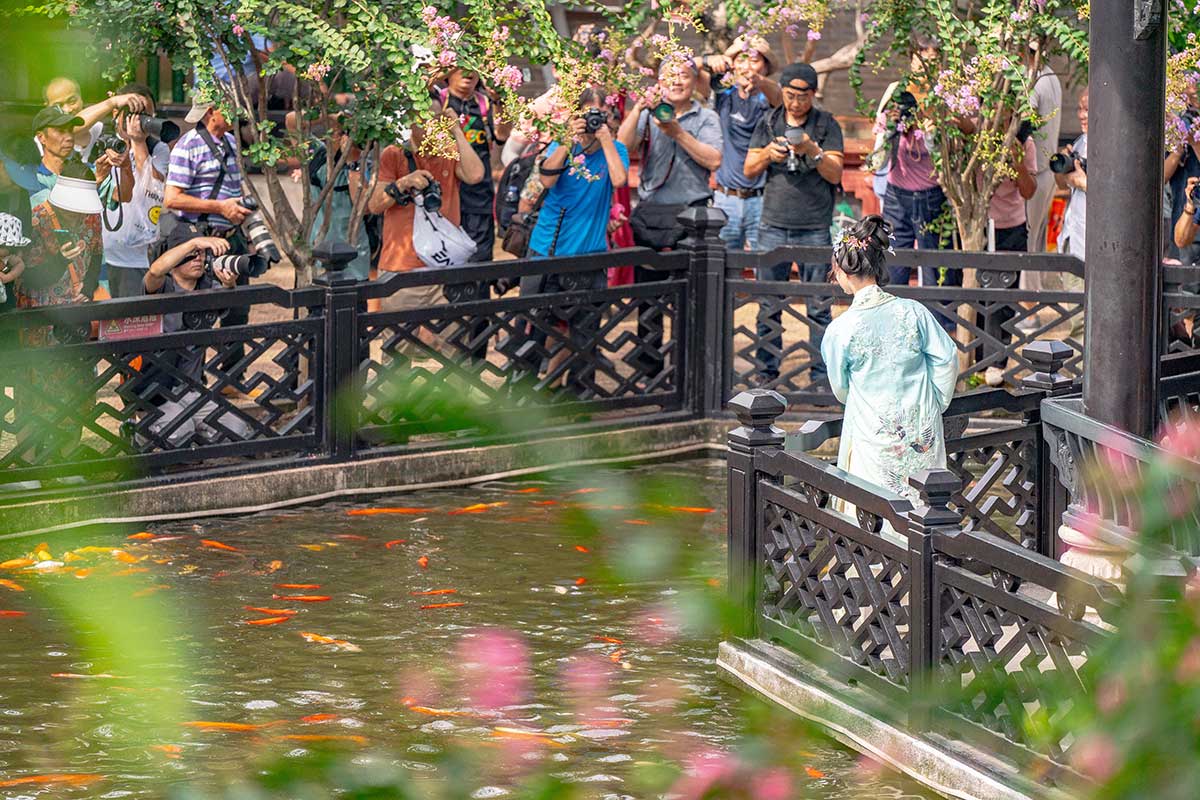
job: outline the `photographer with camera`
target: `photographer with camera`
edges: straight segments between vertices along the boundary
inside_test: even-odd
[[[204,385],[205,355],[208,346],[196,345],[161,352],[154,365],[136,378],[139,396],[158,407],[148,433],[165,439],[166,445],[172,448],[222,441],[237,441],[249,438],[250,428],[242,418],[230,411],[220,411],[216,401],[204,400],[200,387]],[[202,236],[188,226],[178,226],[167,237],[168,249],[149,266],[143,278],[143,292],[147,295],[177,294],[219,288],[233,289],[240,275],[249,270],[254,257],[229,255],[230,240],[220,237]],[[210,329],[216,322],[220,312],[164,313],[163,333]],[[146,437],[138,437],[139,445],[147,447]],[[173,361],[169,366],[162,361]]]
[[[1050,165],[1059,188],[1071,190],[1058,242],[1059,252],[1084,257],[1086,232],[1087,148],[1089,94],[1086,86],[1078,101],[1078,118],[1082,134],[1070,145],[1051,159]],[[1082,290],[1082,280],[1068,274],[1064,276],[1064,284],[1073,284],[1067,290]]]
[[[381,271],[405,272],[425,267],[414,246],[413,233],[417,201],[430,211],[436,208],[451,224],[458,225],[460,218],[460,185],[477,183],[485,178],[485,167],[458,123],[458,115],[434,100],[433,111],[452,121],[458,160],[423,154],[418,152],[425,133],[420,126],[413,126],[409,142],[402,145],[388,145],[380,155],[378,179],[367,206],[371,214],[383,214],[383,239],[379,267]],[[445,302],[440,284],[403,289],[381,300],[382,310],[420,308]]]
[[[1200,111],[1198,107],[1196,90],[1193,86],[1187,92],[1187,106],[1183,114],[1177,118],[1176,124],[1182,128],[1184,133],[1183,141],[1166,158],[1164,164],[1164,180],[1168,182],[1171,196],[1170,219],[1173,230],[1180,227],[1181,220],[1192,215],[1185,210],[1191,194],[1189,183],[1192,178],[1200,177],[1200,145],[1195,138],[1200,135]],[[1180,245],[1172,235],[1167,252],[1168,256],[1178,258],[1182,264],[1194,264],[1200,261],[1200,249],[1191,241]],[[1181,232],[1186,233],[1186,226]],[[1192,206],[1198,205],[1193,201]]]
[[[755,178],[746,177],[744,166],[751,139],[761,119],[772,109],[782,105],[780,85],[766,77],[774,71],[775,57],[766,41],[760,37],[746,38],[740,35],[722,55],[711,55],[701,59],[702,75],[715,93],[714,108],[718,115],[724,135],[721,165],[717,171],[714,205],[725,213],[727,220],[720,232],[721,239],[733,250],[758,249],[758,237],[762,214],[765,173]],[[734,85],[726,88],[721,84],[724,74],[734,73]]]
[[[836,188],[841,182],[843,167],[843,134],[839,124],[831,113],[815,107],[813,101],[817,85],[817,72],[807,63],[796,63],[785,67],[780,77],[783,105],[760,121],[751,140],[743,170],[750,179],[766,174],[762,221],[758,241],[760,251],[790,245],[832,246],[831,229]],[[760,348],[756,357],[763,363],[762,378],[770,383],[779,377],[779,352],[782,348],[781,311],[770,313],[760,305],[757,333],[765,346]],[[810,328],[809,339],[818,352],[824,328],[831,320],[831,297],[818,299],[806,312],[816,325]],[[800,264],[800,278],[807,283],[827,283],[828,262]],[[789,281],[792,263],[787,261],[759,269],[757,280]],[[817,357],[810,372],[814,383],[826,375],[824,364]]]
[[[31,194],[30,200],[32,207],[41,204],[48,198],[67,160],[74,159],[86,163],[76,144],[75,133],[84,123],[84,119],[57,106],[50,106],[38,112],[33,121],[35,140],[41,152],[41,159],[35,174],[40,190]],[[131,198],[132,176],[128,154],[114,149],[115,142],[111,142],[98,135],[95,141],[105,147],[105,151],[89,168],[96,178],[98,194],[123,202]],[[108,188],[114,186],[110,178],[114,170],[120,170],[120,192],[117,196]]]
[[[545,188],[539,200],[540,210],[529,240],[528,255],[532,257],[572,255],[601,252],[607,249],[607,232],[614,190],[627,184],[629,157],[624,145],[614,140],[609,123],[613,112],[606,106],[604,90],[590,87],[580,95],[579,105],[583,113],[570,121],[571,137],[569,141],[550,144],[540,166],[540,181]],[[600,310],[593,305],[582,303],[572,310],[554,309],[550,311],[556,318],[552,323],[571,336],[575,346],[559,349],[546,368],[551,375],[574,353],[580,352],[600,328]],[[603,289],[607,287],[607,270],[599,269],[586,272],[524,276],[521,280],[521,296],[570,290]],[[590,396],[595,366],[585,364],[571,369],[565,379],[580,397]],[[583,160],[583,174],[571,165],[581,155]],[[545,334],[535,334],[541,346],[545,344]]]
[[[116,132],[132,157],[132,199],[126,202],[111,231],[106,225],[103,235],[109,292],[115,298],[135,297],[142,293],[142,279],[149,265],[147,248],[157,237],[157,223],[161,212],[171,152],[167,143],[161,137],[177,138],[179,129],[172,123],[154,118],[155,107],[151,90],[146,85],[130,84],[122,88],[121,93],[136,94],[147,102],[145,114],[119,113],[114,122]]]

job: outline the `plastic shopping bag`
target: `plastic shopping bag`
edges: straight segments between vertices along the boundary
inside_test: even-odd
[[[430,212],[419,206],[415,209],[413,228],[413,243],[416,254],[429,267],[446,267],[465,264],[478,248],[469,235],[438,212]]]

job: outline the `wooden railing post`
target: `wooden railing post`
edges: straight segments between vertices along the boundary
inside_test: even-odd
[[[920,494],[920,503],[908,513],[909,591],[909,723],[915,730],[928,729],[936,699],[936,674],[939,654],[940,604],[934,585],[935,534],[960,535],[962,520],[961,512],[950,506],[951,498],[962,489],[961,479],[945,468],[921,471],[910,478],[909,483]]]
[[[1034,462],[1038,501],[1036,552],[1057,560],[1060,555],[1058,533],[1067,504],[1067,491],[1056,475],[1049,443],[1041,430],[1041,411],[1040,404],[1038,408],[1026,414],[1025,423],[1039,426],[1034,442],[1035,449]],[[1036,341],[1023,349],[1022,354],[1033,366],[1034,372],[1024,378],[1022,382],[1023,388],[1041,392],[1044,399],[1059,397],[1073,392],[1073,380],[1062,371],[1066,363],[1073,354],[1072,348],[1059,340]]]
[[[687,353],[688,387],[692,410],[700,417],[714,416],[719,413],[725,400],[723,390],[725,348],[724,291],[725,267],[727,250],[719,234],[726,221],[725,214],[719,209],[708,207],[687,208],[677,219],[687,233],[680,246],[690,252]]]
[[[737,394],[728,405],[742,424],[728,434],[728,586],[730,599],[741,611],[735,634],[745,637],[752,637],[756,631],[755,616],[759,592],[758,571],[762,558],[758,541],[759,526],[757,457],[761,452],[781,449],[786,435],[774,423],[786,409],[786,402],[780,394],[771,390],[755,389]]]

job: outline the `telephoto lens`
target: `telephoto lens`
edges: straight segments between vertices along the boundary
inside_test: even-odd
[[[1049,167],[1052,172],[1059,174],[1067,174],[1074,171],[1074,159],[1067,156],[1061,153],[1054,153],[1049,160]]]
[[[607,114],[603,111],[596,108],[589,108],[583,115],[586,131],[593,134],[607,124]]]
[[[179,138],[181,132],[178,125],[170,121],[142,114],[138,118],[143,132],[164,142],[172,142]]]
[[[216,280],[214,270],[219,269],[230,273],[238,277],[247,276],[253,277],[263,273],[267,264],[263,258],[244,254],[240,255],[234,255],[212,256],[210,252],[205,258],[205,269],[209,276]]]
[[[271,236],[256,202],[252,197],[247,196],[239,199],[239,203],[245,207],[251,209],[252,213],[246,217],[241,226],[244,233],[257,254],[263,257],[267,262],[274,263],[281,260],[281,255]]]

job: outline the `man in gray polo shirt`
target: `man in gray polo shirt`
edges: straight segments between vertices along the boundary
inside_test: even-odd
[[[713,111],[702,107],[694,98],[698,76],[696,65],[692,60],[667,59],[661,68],[658,82],[665,102],[650,110],[639,100],[621,124],[617,137],[630,153],[641,152],[641,164],[638,191],[639,202],[630,218],[635,244],[661,250],[675,247],[685,234],[675,219],[686,207],[707,205],[711,201],[710,176],[721,164],[723,139],[718,115]],[[662,326],[661,314],[647,308],[639,315],[638,334],[656,349],[661,345]],[[635,265],[635,282],[640,283],[665,279],[667,274]],[[641,364],[651,376],[661,371],[661,362]]]

